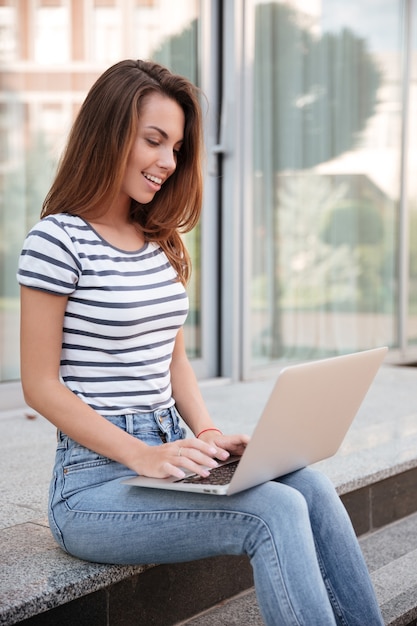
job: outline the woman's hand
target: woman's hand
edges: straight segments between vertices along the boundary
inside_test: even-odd
[[[218,431],[209,429],[200,435],[197,440],[204,441],[210,445],[216,447],[217,451],[214,457],[220,460],[226,460],[231,455],[241,456],[243,453],[250,439],[248,435],[243,434],[225,435]]]
[[[139,474],[150,477],[159,478],[165,478],[171,476],[176,477],[180,479],[185,477],[186,472],[194,473],[204,477],[208,477],[210,469],[216,468],[218,464],[215,458],[219,458],[219,452],[218,447],[196,438],[187,438],[155,446],[147,446],[142,450],[136,467],[131,467]]]

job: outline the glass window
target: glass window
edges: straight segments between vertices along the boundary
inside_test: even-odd
[[[395,0],[373,2],[334,0],[315,2],[293,0],[284,2],[253,2],[255,35],[253,125],[253,253],[251,291],[251,343],[252,367],[262,366],[283,358],[313,358],[385,344],[395,346],[397,342],[397,244],[400,191],[402,95],[401,90],[401,5]]]
[[[43,199],[46,194],[72,122],[88,90],[98,76],[111,64],[123,58],[153,58],[162,62],[174,71],[187,75],[194,83],[199,84],[199,36],[200,2],[196,0],[136,0],[129,2],[118,0],[82,0],[74,4],[67,0],[9,0],[0,6],[0,58],[2,65],[0,100],[0,381],[19,379],[19,293],[15,276],[19,253],[27,231],[38,220]],[[186,329],[187,348],[191,356],[198,357],[201,353],[200,318],[200,232],[197,228],[187,239],[193,258],[194,269],[190,292],[191,310]]]
[[[6,63],[16,59],[17,49],[17,39],[15,29],[16,24],[15,15],[15,9],[10,6],[0,6],[0,63]]]
[[[52,2],[50,3],[40,3],[35,12],[34,35],[34,61],[41,64],[60,64],[70,61],[69,34],[69,14],[67,6],[61,6],[61,2]]]
[[[417,163],[417,43],[417,3],[413,2],[412,6],[411,21],[413,28],[411,35],[411,57],[410,61],[409,100],[408,123],[406,129],[406,135],[409,142],[409,149],[407,153],[407,189],[409,225],[409,249],[408,266],[409,276],[408,297],[407,336],[408,342],[415,346],[417,342],[417,179],[416,175]]]
[[[93,55],[93,60],[110,66],[115,58],[122,58],[123,53],[122,48],[122,39],[124,34],[122,28],[122,11],[119,7],[95,6],[92,25],[92,35],[91,40],[94,46]]]

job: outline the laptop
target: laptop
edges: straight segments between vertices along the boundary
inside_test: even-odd
[[[280,373],[248,444],[242,456],[231,458],[211,471],[209,477],[203,478],[193,473],[182,479],[171,477],[162,479],[137,476],[122,481],[125,485],[220,495],[231,495],[297,470],[334,455],[340,446],[387,352],[386,346],[364,351],[286,367]],[[225,478],[216,476],[223,473],[233,475]]]

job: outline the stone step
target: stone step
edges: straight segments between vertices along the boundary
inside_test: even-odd
[[[393,626],[417,626],[417,512],[360,538],[360,543],[369,568],[378,599],[386,625]]]
[[[369,568],[386,626],[417,626],[417,512],[360,538],[360,543]],[[252,588],[188,620],[180,622],[175,626],[235,626],[263,626],[253,587]]]

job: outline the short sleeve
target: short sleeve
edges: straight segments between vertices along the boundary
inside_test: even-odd
[[[42,220],[31,229],[25,240],[19,260],[17,278],[20,285],[33,288],[57,295],[69,295],[75,290],[82,268],[72,240],[65,227],[56,216],[48,216]]]

